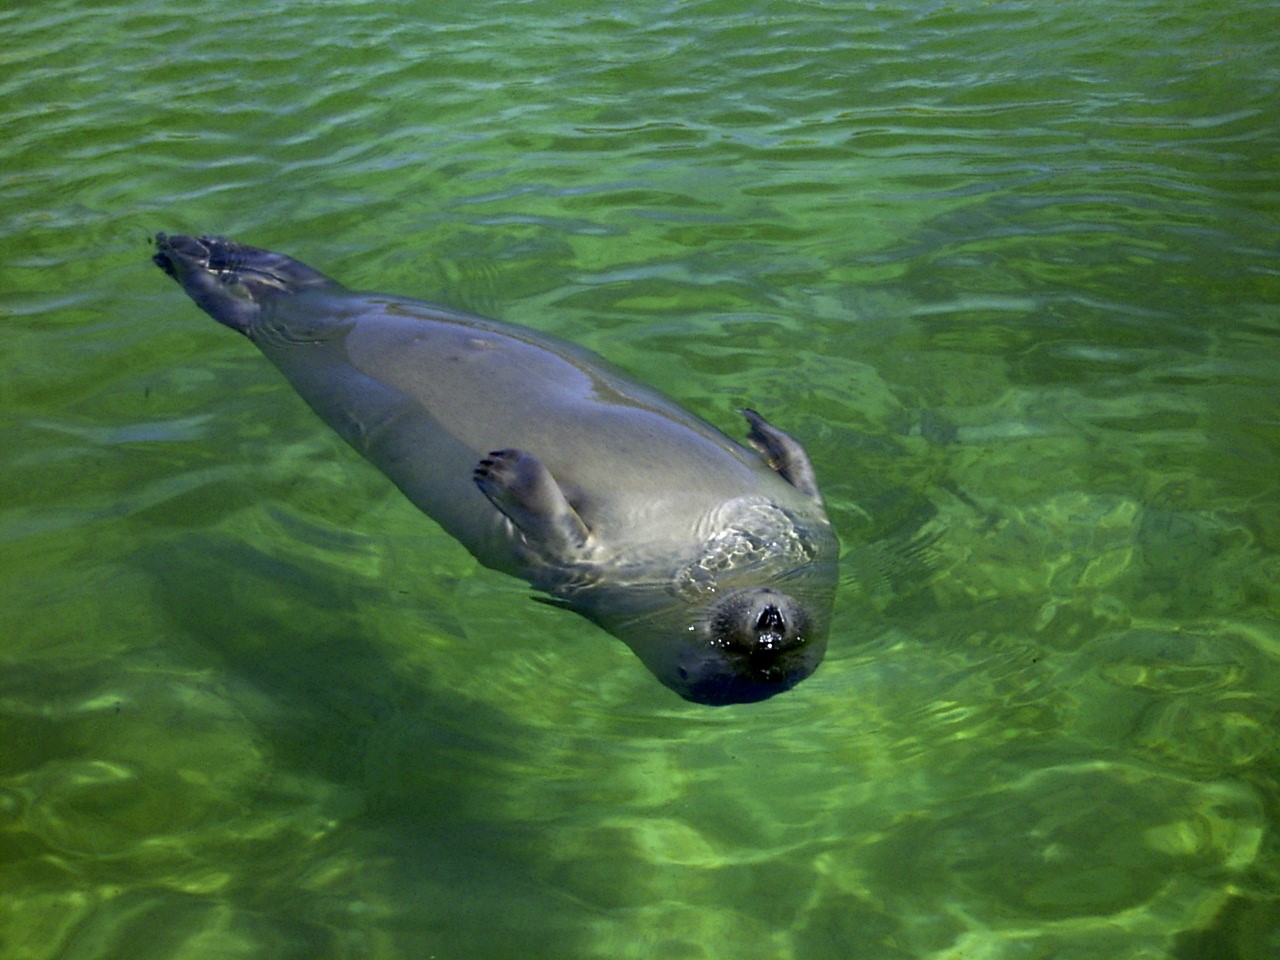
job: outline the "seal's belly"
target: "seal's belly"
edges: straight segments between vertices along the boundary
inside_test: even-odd
[[[491,450],[515,447],[532,453],[546,464],[584,521],[603,538],[625,537],[639,530],[658,540],[697,538],[699,522],[722,503],[777,483],[777,477],[749,452],[651,390],[629,380],[585,350],[525,330],[462,314],[453,315],[410,301],[375,301],[345,337],[345,353],[353,369],[404,394],[415,410],[466,450],[463,481],[469,483],[473,462]]]

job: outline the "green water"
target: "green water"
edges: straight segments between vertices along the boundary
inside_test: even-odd
[[[1271,960],[1280,953],[1280,48],[1274,2],[1011,3],[460,2],[52,3],[0,12],[0,490],[0,959],[303,958],[818,958]],[[715,709],[686,704],[660,686],[620,643],[476,564],[318,422],[247,343],[203,316],[146,258],[153,231],[222,233],[295,255],[348,283],[476,309],[585,343],[737,436],[740,406],[754,406],[808,445],[844,546],[842,586],[827,664],[796,690],[760,705]]]

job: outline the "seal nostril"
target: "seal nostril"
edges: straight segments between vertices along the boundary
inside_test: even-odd
[[[771,633],[780,634],[785,631],[785,622],[781,612],[775,604],[767,604],[757,619],[755,626],[756,633]]]

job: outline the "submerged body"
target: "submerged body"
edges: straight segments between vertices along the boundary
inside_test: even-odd
[[[628,379],[588,351],[529,330],[416,300],[353,292],[289,257],[219,239],[160,236],[154,259],[207,313],[250,338],[322,418],[485,565],[520,577],[621,638],[664,683],[691,701],[716,704],[760,700],[793,686],[814,671],[824,652],[835,585],[838,548],[804,452],[795,441],[749,410],[751,451],[653,391]]]

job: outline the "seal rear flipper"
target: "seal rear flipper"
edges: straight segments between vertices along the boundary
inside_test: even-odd
[[[773,426],[754,410],[744,408],[743,413],[751,428],[747,438],[749,444],[763,456],[767,464],[794,487],[821,504],[822,500],[817,484],[815,472],[804,448],[792,437]]]
[[[262,312],[263,302],[272,297],[295,294],[304,289],[321,286],[340,287],[326,276],[286,255],[238,243],[222,237],[170,235],[160,232],[154,238],[156,251],[151,260],[168,275],[177,281],[201,309],[223,324],[247,335]]]
[[[570,504],[549,470],[536,456],[517,449],[505,449],[492,452],[478,463],[473,472],[474,481],[488,499],[517,527],[532,548],[551,562],[566,564],[583,559],[590,534],[585,524]]]

